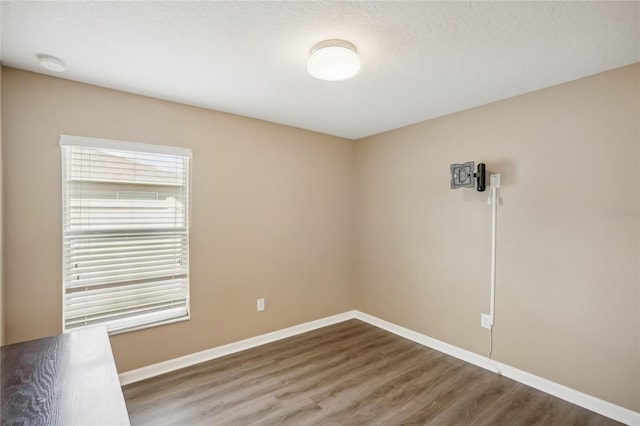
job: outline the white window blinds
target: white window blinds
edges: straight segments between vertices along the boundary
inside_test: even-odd
[[[177,321],[189,318],[189,219],[191,150],[186,149],[62,135],[60,139],[62,153],[63,205],[63,322],[65,331],[95,324],[104,324],[111,333],[115,333]]]

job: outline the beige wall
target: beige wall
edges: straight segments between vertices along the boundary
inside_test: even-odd
[[[480,354],[487,354],[490,334],[480,327],[480,314],[489,312],[491,211],[487,203],[488,192],[450,189],[449,163],[471,161],[486,162],[488,170],[502,174],[502,186],[498,228],[496,311],[494,359],[636,411],[640,409],[639,290],[639,95],[640,68],[638,64],[361,140],[356,144],[356,308],[373,315]]]
[[[119,371],[125,371],[352,309],[352,193],[353,145],[351,141],[269,123],[153,99],[12,69],[5,67],[3,77],[4,124],[5,256],[6,335],[8,343],[61,333],[61,196],[59,134],[68,134],[188,147],[193,149],[191,256],[191,321],[113,336],[112,343]],[[267,309],[261,313],[256,313],[256,298],[265,298]]]
[[[4,330],[5,326],[4,315],[4,290],[3,267],[3,258],[2,254],[3,248],[3,230],[2,187],[2,132],[3,134],[2,125],[2,79],[3,71],[0,64],[0,345],[4,344],[5,331]]]

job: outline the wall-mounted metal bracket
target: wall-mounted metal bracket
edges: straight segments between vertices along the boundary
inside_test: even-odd
[[[468,162],[460,164],[455,163],[450,165],[451,179],[451,189],[464,188],[472,188],[476,187],[479,192],[485,191],[486,187],[486,167],[484,163],[479,163],[478,166],[477,172],[474,172],[475,166],[475,162]]]
[[[451,188],[454,189],[460,188],[462,187],[471,188],[475,187],[475,183],[473,179],[475,165],[473,161],[460,164],[450,164],[451,178]]]

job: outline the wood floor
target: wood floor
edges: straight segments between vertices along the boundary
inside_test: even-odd
[[[402,338],[358,320],[350,320],[345,322],[204,363],[126,386],[124,392],[132,425],[379,425],[615,425],[619,423],[516,382]]]

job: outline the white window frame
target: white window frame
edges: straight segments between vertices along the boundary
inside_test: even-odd
[[[111,335],[182,321],[190,320],[190,299],[189,248],[191,193],[191,173],[192,151],[185,148],[76,136],[60,135],[62,166],[62,225],[63,235],[62,320],[64,332],[104,324]],[[99,153],[110,167],[120,160],[111,153],[117,152],[127,158],[122,172],[116,169],[105,178],[86,178],[74,165],[98,163],[94,160],[78,159],[78,152]],[[172,188],[179,196],[148,202],[142,199],[128,202],[123,199],[131,185],[135,188]],[[105,193],[116,193],[118,187],[122,187],[123,200],[103,199],[72,193],[85,185],[99,187],[103,184],[110,185]],[[153,177],[147,181],[137,175],[139,168],[152,174],[161,168],[145,162],[145,158],[173,160],[177,171],[173,174],[159,170],[160,177]],[[153,245],[154,250],[161,244],[171,246],[170,254],[161,256],[148,254],[146,247]],[[144,253],[132,260],[131,250],[139,250]],[[104,255],[104,245],[110,245],[110,255]],[[172,176],[176,176],[176,184],[165,183]],[[78,255],[80,243],[86,255]],[[127,181],[127,174],[140,182]],[[136,154],[142,161],[130,160]],[[91,208],[99,209],[101,213],[92,213]],[[112,204],[117,211],[109,210]],[[138,223],[135,218],[143,218]]]

